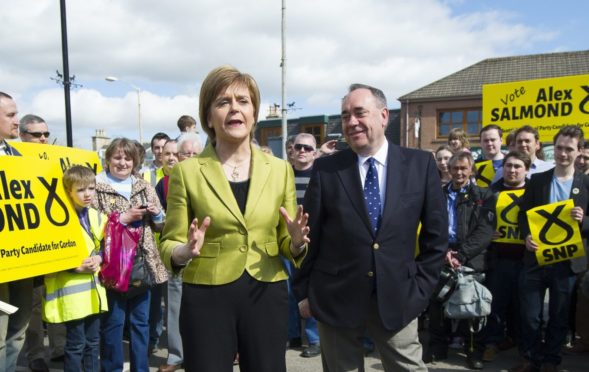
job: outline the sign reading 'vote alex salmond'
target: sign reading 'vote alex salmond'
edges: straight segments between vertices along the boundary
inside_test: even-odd
[[[505,134],[524,125],[529,125],[537,129],[540,134],[540,140],[544,142],[552,142],[554,136],[563,125],[579,125],[583,128],[589,128],[589,75],[576,75],[556,78],[532,80],[497,84],[483,85],[483,121],[484,125],[495,124],[501,127]]]
[[[77,215],[66,194],[62,184],[62,171],[59,162],[40,160],[24,156],[1,156],[0,164],[0,283],[30,277],[77,267],[87,255],[87,251]]]
[[[540,247],[536,252],[536,257],[539,265],[545,265],[584,256],[585,253],[579,227],[579,223],[571,218],[571,211],[574,207],[573,201],[570,199],[560,202],[548,204],[531,209],[526,212],[532,238]]]

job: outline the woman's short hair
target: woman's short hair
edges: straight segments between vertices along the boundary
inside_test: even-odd
[[[256,82],[251,75],[240,72],[235,68],[229,65],[225,65],[213,69],[206,77],[201,86],[199,101],[199,116],[203,130],[207,133],[209,139],[212,143],[216,143],[216,136],[214,128],[209,127],[209,114],[216,98],[225,90],[232,85],[236,85],[246,87],[249,91],[251,100],[254,110],[254,124],[252,128],[252,134],[255,130],[260,106],[260,94],[258,86]]]
[[[130,157],[133,161],[133,169],[140,163],[140,155],[139,150],[134,140],[132,140],[125,138],[116,138],[111,142],[106,150],[105,155],[105,160],[107,168],[109,167],[111,158],[119,149],[123,151],[125,155]]]

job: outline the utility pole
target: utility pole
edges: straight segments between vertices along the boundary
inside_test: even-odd
[[[286,89],[286,43],[285,39],[286,25],[286,0],[282,0],[282,17],[281,28],[282,48],[281,59],[282,79],[281,86],[282,104],[281,108],[282,118],[282,158],[286,160],[287,158],[286,147],[286,143],[288,134],[287,121]]]
[[[66,6],[65,0],[60,0],[61,27],[62,49],[63,71],[63,80],[65,104],[66,133],[67,145],[69,147],[73,147],[72,125],[70,95],[70,88],[71,82],[69,72],[68,52],[67,35]]]

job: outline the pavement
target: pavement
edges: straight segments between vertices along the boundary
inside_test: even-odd
[[[287,372],[321,372],[321,357],[305,358],[299,356],[302,349],[289,349],[286,353]],[[448,360],[427,364],[429,371],[436,372],[467,371],[465,355],[460,351],[450,349]],[[520,362],[515,348],[502,352],[497,355],[497,359],[493,362],[485,364],[484,371],[507,371],[507,369],[516,365]],[[589,371],[589,353],[571,356],[565,355],[559,370],[565,372],[585,372]],[[379,372],[384,370],[376,352],[369,354],[365,359],[365,372]],[[150,372],[157,371],[158,366],[165,363],[167,355],[167,350],[163,348],[150,356]],[[63,371],[63,364],[59,362],[49,362],[50,372]],[[20,355],[18,371],[29,371],[26,360]],[[129,364],[125,363],[124,371],[130,371]],[[234,366],[234,372],[238,372],[240,367]],[[184,371],[183,368],[177,371]],[[165,336],[161,338],[165,341]]]

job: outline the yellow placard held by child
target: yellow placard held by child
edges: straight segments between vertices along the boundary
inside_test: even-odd
[[[0,164],[0,283],[36,276],[77,267],[88,254],[77,215],[68,198],[62,185],[62,172],[59,162],[40,160],[25,156],[1,156]]]
[[[481,162],[475,163],[476,169],[477,170],[476,181],[477,185],[481,187],[489,187],[495,175],[495,171],[491,160],[487,160]]]
[[[521,189],[522,190],[512,190],[499,193],[496,205],[496,214],[497,218],[496,225],[496,229],[501,235],[502,237],[492,240],[496,242],[523,244],[524,242],[520,235],[520,230],[518,224],[518,215],[520,210],[519,206],[519,202],[525,190]]]
[[[86,166],[93,170],[96,175],[102,171],[102,165],[97,153],[93,151],[81,149],[55,145],[19,142],[11,142],[11,145],[15,147],[23,156],[30,157],[34,157],[35,159],[59,162],[62,172],[73,165],[81,165]]]
[[[581,257],[585,255],[584,249],[579,227],[579,223],[571,218],[571,211],[574,207],[573,200],[569,199],[568,200],[541,206],[531,209],[526,212],[532,238],[540,247],[536,252],[536,257],[539,265],[545,265]]]

